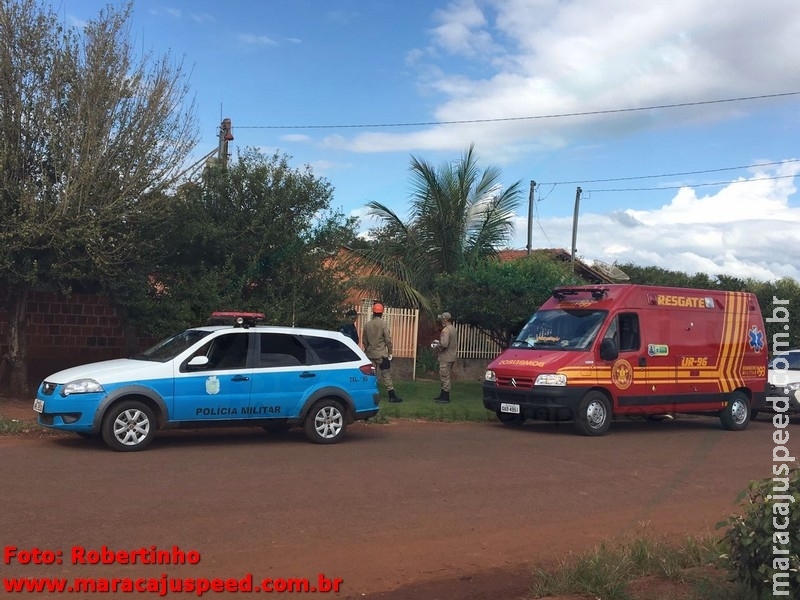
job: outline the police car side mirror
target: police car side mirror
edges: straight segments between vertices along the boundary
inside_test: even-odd
[[[203,355],[199,355],[194,357],[188,361],[187,366],[191,368],[201,368],[205,367],[209,364],[209,360],[207,356]]]
[[[604,338],[601,343],[599,351],[601,359],[606,360],[613,360],[618,357],[619,351],[614,340],[610,338]]]

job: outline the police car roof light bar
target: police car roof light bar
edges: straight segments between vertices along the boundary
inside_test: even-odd
[[[228,324],[233,324],[237,327],[251,327],[264,319],[264,314],[255,312],[229,311],[214,311],[209,320],[209,324],[215,325]]]

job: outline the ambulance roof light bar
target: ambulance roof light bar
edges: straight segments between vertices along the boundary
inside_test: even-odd
[[[604,298],[608,292],[608,288],[596,287],[579,287],[575,288],[565,287],[555,288],[552,294],[557,300],[562,300],[568,296],[576,295],[582,293],[590,293],[594,300],[600,300]]]

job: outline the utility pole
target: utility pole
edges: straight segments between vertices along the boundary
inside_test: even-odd
[[[575,263],[576,246],[577,230],[580,200],[582,191],[581,187],[577,187],[576,192],[574,211],[572,237],[571,260],[572,277],[574,278],[575,270],[574,262]]]
[[[228,142],[233,140],[234,138],[231,131],[232,127],[231,120],[230,118],[224,118],[221,123],[219,133],[219,138],[218,157],[219,163],[223,171],[227,170],[228,156]]]
[[[532,249],[532,239],[533,217],[534,192],[536,184],[535,180],[531,180],[530,185],[529,199],[528,216],[527,249],[527,255],[530,256]]]

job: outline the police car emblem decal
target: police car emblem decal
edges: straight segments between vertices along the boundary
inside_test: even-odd
[[[612,370],[612,382],[620,389],[627,389],[632,383],[633,374],[631,365],[627,360],[621,359],[614,363]]]
[[[214,395],[220,392],[220,384],[219,379],[215,376],[210,376],[206,381],[205,386],[206,392],[211,395]]]

